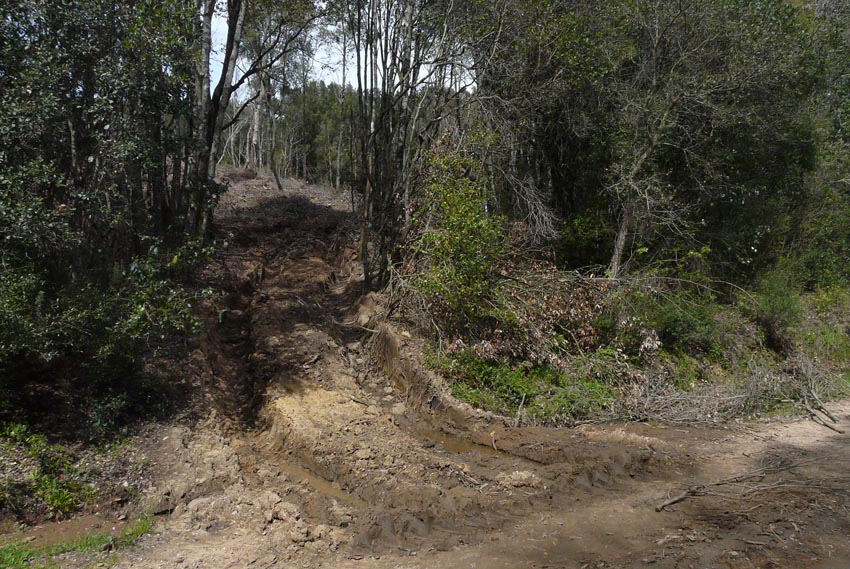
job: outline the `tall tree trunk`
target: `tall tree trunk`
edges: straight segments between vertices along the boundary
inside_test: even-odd
[[[261,155],[262,151],[260,142],[261,138],[263,107],[266,99],[265,92],[265,83],[261,78],[257,78],[257,95],[254,102],[251,139],[251,144],[249,160],[249,167],[254,168],[259,168],[262,162]]]
[[[631,202],[627,202],[624,207],[622,214],[616,239],[610,267],[611,278],[615,279],[619,279],[622,271],[622,262],[625,246],[631,227],[633,215],[633,206]]]
[[[338,100],[340,105],[339,132],[337,144],[336,169],[336,175],[334,187],[339,190],[341,182],[341,162],[343,139],[344,132],[345,110],[346,75],[347,59],[347,39],[345,35],[345,26],[344,28],[345,19],[343,19],[342,38],[342,82],[340,88],[340,92]]]
[[[196,235],[204,235],[208,232],[213,206],[209,198],[209,187],[214,179],[222,129],[233,90],[232,84],[239,52],[247,7],[247,0],[228,0],[228,32],[225,46],[222,69],[219,80],[207,104],[205,139],[202,151],[201,167],[205,167],[205,171],[198,173],[203,175],[197,192],[195,216],[193,222],[193,228]],[[209,47],[211,43],[211,7],[210,13],[205,15],[203,24],[202,57],[206,62],[206,70],[204,77],[207,94],[209,87]],[[202,3],[214,3],[214,0],[201,0]]]

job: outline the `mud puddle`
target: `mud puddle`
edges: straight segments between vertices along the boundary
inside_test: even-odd
[[[468,455],[474,458],[482,456],[503,459],[511,459],[520,461],[524,460],[486,445],[477,443],[460,437],[451,435],[443,431],[435,430],[427,430],[414,429],[415,434],[425,441],[430,441],[446,452],[459,455]]]
[[[287,475],[295,482],[306,482],[313,490],[326,496],[340,501],[345,504],[349,504],[358,508],[366,508],[366,503],[354,496],[346,492],[341,488],[334,484],[313,474],[313,473],[306,469],[293,464],[276,463],[281,473]]]
[[[127,525],[126,521],[109,519],[93,514],[86,514],[71,519],[39,525],[20,531],[10,532],[0,537],[0,546],[12,543],[18,543],[33,547],[44,547],[76,540],[84,537],[109,535],[118,536]]]

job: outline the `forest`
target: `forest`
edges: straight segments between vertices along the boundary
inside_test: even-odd
[[[149,365],[187,349],[208,324],[198,307],[221,306],[222,292],[200,277],[205,266],[235,244],[215,215],[236,176],[267,176],[280,191],[294,178],[344,196],[354,223],[360,293],[383,298],[385,312],[422,337],[425,366],[445,378],[454,397],[479,408],[532,424],[559,426],[626,420],[696,424],[764,414],[803,413],[829,423],[822,406],[850,392],[850,9],[844,0],[285,0],[6,0],[0,8],[0,420],[5,439],[24,441],[21,430],[56,434],[60,399],[76,410],[72,439],[92,443],[108,439],[135,421],[164,417],[184,394]],[[0,510],[13,502],[0,486]]]
[[[3,104],[0,197],[2,256],[0,367],[4,392],[35,377],[72,376],[109,384],[170,334],[191,329],[191,293],[182,286],[214,246],[213,207],[226,188],[215,175],[220,163],[268,171],[278,179],[293,176],[346,189],[361,220],[360,254],[367,289],[401,287],[419,301],[438,329],[473,345],[503,329],[499,356],[545,361],[586,346],[662,342],[676,353],[723,351],[713,344],[724,307],[737,306],[762,327],[768,344],[784,353],[791,349],[788,329],[802,318],[801,295],[813,293],[846,303],[850,217],[848,155],[850,17],[841,2],[714,1],[703,3],[639,0],[603,2],[420,2],[232,2],[11,2],[3,9],[0,90]],[[547,289],[553,306],[526,306],[548,268],[553,278],[578,277]],[[316,79],[316,52],[331,54],[341,84]],[[848,343],[839,330],[829,349],[847,358]],[[530,345],[560,338],[563,350]],[[213,51],[213,24],[227,31]],[[587,301],[606,308],[587,316]],[[222,61],[211,78],[210,59]]]

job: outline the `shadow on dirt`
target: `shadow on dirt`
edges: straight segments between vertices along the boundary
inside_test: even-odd
[[[203,279],[220,292],[220,299],[205,306],[205,332],[200,344],[209,368],[205,380],[213,405],[226,417],[248,427],[254,426],[269,382],[273,380],[289,391],[299,391],[304,385],[296,378],[312,356],[309,340],[302,346],[280,344],[282,338],[289,338],[303,328],[336,329],[344,342],[360,335],[337,325],[362,291],[361,279],[352,278],[352,253],[349,246],[356,222],[350,213],[314,202],[302,195],[253,197],[254,202],[246,207],[234,207],[222,210],[216,229],[222,239],[232,238],[233,242],[206,270]]]
[[[850,553],[845,544],[850,530],[850,435],[831,433],[812,423],[809,436],[818,439],[815,443],[806,438],[772,441],[762,450],[750,456],[743,454],[746,465],[727,476],[704,472],[698,475],[706,478],[689,487],[693,495],[672,507],[682,518],[686,529],[691,530],[692,544],[681,549],[684,557],[717,567],[730,563],[729,551],[737,552],[735,561],[755,567],[843,567],[850,566]],[[657,566],[668,567],[663,561]]]

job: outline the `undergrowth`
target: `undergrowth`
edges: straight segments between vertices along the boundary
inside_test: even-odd
[[[769,275],[750,292],[737,292],[722,303],[719,292],[705,285],[648,276],[612,288],[578,277],[547,275],[536,267],[531,273],[513,272],[508,284],[500,283],[496,286],[511,293],[503,310],[512,316],[469,334],[456,334],[439,355],[429,358],[430,364],[449,379],[455,396],[475,406],[515,418],[517,422],[563,425],[586,421],[659,419],[674,422],[716,422],[743,416],[783,413],[823,400],[850,394],[850,292],[836,287],[811,291],[797,291],[785,275]]]
[[[799,264],[791,255],[754,270],[742,285],[713,279],[713,252],[707,245],[690,251],[676,245],[658,252],[625,278],[616,280],[564,271],[554,264],[555,255],[520,222],[507,227],[503,218],[489,210],[480,164],[462,152],[439,149],[431,155],[428,186],[411,232],[410,255],[396,276],[411,319],[434,331],[439,345],[430,363],[450,380],[455,396],[474,405],[527,422],[556,424],[617,419],[711,422],[808,405],[846,393],[850,367],[850,291],[845,282],[817,288],[800,276]],[[649,255],[648,247],[636,247],[635,255]]]
[[[0,485],[0,510],[10,511],[20,516],[41,512],[51,518],[63,518],[77,511],[88,501],[95,497],[97,491],[86,479],[87,474],[75,466],[75,455],[69,448],[61,444],[50,444],[43,435],[31,432],[25,424],[1,424],[0,429],[0,443],[12,451],[16,451],[32,460],[34,465],[26,481],[8,480]]]
[[[568,374],[550,365],[525,362],[514,364],[504,359],[483,359],[469,349],[449,358],[442,358],[440,371],[452,380],[454,396],[476,406],[501,414],[522,416],[526,420],[537,423],[566,422],[576,419],[589,418],[611,407],[615,393],[606,383],[605,375],[610,371],[607,358],[604,354],[595,354],[584,359],[578,367],[578,374]]]
[[[128,525],[118,535],[100,534],[84,536],[68,541],[45,546],[33,546],[26,543],[14,543],[0,547],[0,567],[11,569],[38,568],[47,568],[60,567],[53,558],[64,553],[75,552],[97,552],[122,549],[133,545],[144,535],[152,531],[154,524],[153,516],[145,516]]]

